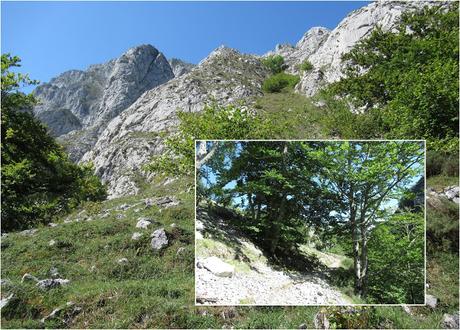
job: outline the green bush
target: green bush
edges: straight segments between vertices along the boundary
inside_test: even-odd
[[[458,78],[459,60],[458,2],[451,2],[446,11],[438,6],[426,7],[418,11],[404,13],[398,25],[390,31],[385,31],[379,28],[373,30],[369,37],[362,40],[349,52],[341,57],[347,64],[344,78],[326,87],[337,97],[345,99],[355,108],[365,112],[377,110],[382,113],[378,122],[378,130],[384,133],[384,138],[397,139],[418,138],[427,140],[430,148],[454,151],[458,149],[458,114],[459,82]]]
[[[279,92],[287,87],[292,88],[301,80],[297,75],[293,75],[281,72],[270,77],[265,80],[262,85],[262,89],[266,92],[273,93]]]
[[[313,66],[311,62],[307,60],[304,60],[300,65],[299,69],[302,71],[309,71],[313,69]]]
[[[438,151],[431,150],[427,152],[426,166],[427,176],[443,175],[452,177],[459,175],[459,162],[458,153],[449,153]]]
[[[166,150],[162,155],[153,157],[151,163],[147,166],[147,170],[168,175],[176,176],[181,175],[190,175],[194,169],[195,154],[194,150],[195,146],[195,140],[228,139],[260,139],[269,138],[275,130],[275,127],[267,120],[258,116],[252,111],[245,106],[222,106],[215,104],[205,106],[204,110],[197,113],[179,112],[178,117],[180,120],[177,133],[168,136],[165,140]]]
[[[262,63],[270,70],[272,74],[277,74],[283,71],[286,67],[284,63],[284,58],[280,55],[271,55],[264,59],[262,59]]]
[[[9,71],[10,67],[19,66],[20,59],[7,54],[1,56],[1,104],[2,108],[1,117],[1,158],[2,162],[1,173],[2,178],[1,187],[2,196],[1,207],[1,223],[2,231],[7,231],[23,229],[35,226],[39,223],[49,222],[55,215],[68,211],[77,206],[80,202],[88,200],[100,200],[106,197],[105,188],[100,181],[93,173],[93,169],[91,164],[81,166],[71,162],[62,148],[48,133],[45,127],[30,113],[22,110],[31,108],[37,102],[32,94],[26,95],[18,90],[20,85],[33,83],[28,77]]]

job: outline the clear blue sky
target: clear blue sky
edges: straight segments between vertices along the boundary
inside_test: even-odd
[[[187,2],[7,2],[1,1],[1,41],[2,53],[9,52],[22,58],[23,64],[21,71],[29,73],[32,78],[45,82],[51,78],[69,69],[86,69],[90,64],[102,63],[119,56],[129,48],[141,44],[152,44],[169,58],[176,57],[196,64],[217,47],[223,44],[246,53],[262,54],[274,48],[277,43],[296,43],[308,29],[314,26],[333,28],[352,10],[365,6],[366,2]]]

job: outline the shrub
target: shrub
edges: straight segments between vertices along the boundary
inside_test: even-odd
[[[262,85],[262,89],[266,92],[273,93],[279,92],[287,87],[292,88],[301,80],[297,75],[293,75],[281,72],[270,77],[265,80]]]
[[[302,71],[309,71],[313,69],[313,66],[311,62],[307,60],[304,60],[300,65],[299,69]]]
[[[445,152],[437,151],[428,151],[427,154],[426,167],[427,175],[430,176],[440,175],[449,176],[459,176],[459,164],[458,153],[454,153],[450,154]]]
[[[286,67],[284,63],[284,58],[280,55],[271,55],[264,59],[262,59],[262,63],[270,70],[272,74],[277,74],[283,71]]]
[[[2,95],[1,104],[2,108],[1,117],[1,158],[2,162],[1,173],[2,179],[1,186],[2,198],[1,219],[2,231],[17,230],[35,226],[39,223],[45,223],[51,220],[53,216],[67,211],[75,207],[82,201],[104,199],[106,195],[105,188],[93,173],[92,165],[78,165],[71,162],[62,148],[48,133],[45,127],[30,113],[22,110],[32,108],[37,102],[32,94],[27,95],[19,91],[19,86],[33,83],[27,76],[11,72],[10,67],[19,66],[20,59],[7,54],[1,56],[1,79]]]
[[[268,121],[255,115],[256,114],[245,106],[222,106],[215,104],[205,106],[202,112],[195,113],[183,112],[178,113],[179,122],[178,130],[175,134],[168,136],[165,140],[166,150],[162,155],[153,157],[152,162],[147,166],[147,170],[173,176],[193,174],[194,167],[195,155],[194,151],[195,145],[195,140],[226,139],[261,139],[270,137],[276,128]]]

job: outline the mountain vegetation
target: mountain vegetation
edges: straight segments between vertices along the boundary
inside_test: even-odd
[[[75,207],[83,201],[92,200],[103,200],[106,196],[104,187],[98,177],[94,175],[91,165],[77,165],[70,161],[64,150],[49,134],[44,126],[30,113],[31,107],[38,103],[33,95],[20,92],[20,86],[35,83],[26,75],[14,72],[10,68],[20,66],[20,58],[4,54],[1,59],[1,151],[2,165],[1,169],[2,179],[2,201],[1,222],[2,232],[30,228],[42,223],[50,222],[54,216],[64,213]]]
[[[207,145],[209,156],[202,159],[197,180],[204,183],[203,194],[220,205],[237,208],[246,218],[240,226],[264,248],[270,258],[287,266],[308,269],[308,265],[302,263],[299,247],[307,242],[308,225],[323,236],[323,244],[333,246],[328,240],[342,246],[353,260],[354,293],[358,296],[373,302],[386,303],[422,303],[424,295],[423,211],[401,210],[396,214],[385,206],[392,199],[400,199],[409,192],[408,185],[423,173],[423,146],[417,142],[226,142],[211,142],[199,142],[199,146]],[[338,244],[339,240],[348,244]]]
[[[328,94],[345,98],[358,112],[351,115],[348,107],[330,113],[330,127],[335,129],[338,134],[344,137],[363,138],[427,138],[429,149],[443,149],[455,153],[458,149],[458,115],[459,85],[458,74],[459,68],[458,59],[459,55],[458,4],[456,1],[447,10],[437,6],[424,8],[420,11],[404,13],[398,25],[392,31],[385,31],[377,27],[368,38],[362,40],[349,52],[342,57],[347,64],[346,77],[326,88]]]
[[[33,83],[27,76],[16,73],[19,59],[8,55],[2,56],[2,173],[1,304],[2,328],[325,328],[458,328],[459,293],[458,123],[458,2],[433,4],[422,10],[423,2],[377,2],[353,12],[335,29],[313,28],[293,47],[277,47],[273,57],[245,55],[225,47],[218,48],[197,66],[183,68],[170,64],[159,51],[145,45],[130,50],[118,59],[89,68],[87,72],[71,70],[35,91],[47,101],[37,106],[35,97],[21,92],[21,84]],[[426,306],[352,306],[264,307],[194,306],[194,216],[193,175],[196,167],[204,173],[227,158],[231,154],[236,168],[220,167],[219,182],[197,182],[197,202],[214,199],[222,206],[209,208],[237,226],[266,252],[268,263],[281,272],[305,267],[326,272],[331,284],[356,303],[423,301],[421,286],[426,286]],[[385,191],[379,182],[393,170],[387,161],[370,163],[360,174],[346,163],[362,157],[362,151],[351,143],[343,151],[338,141],[329,148],[317,141],[296,148],[287,143],[251,150],[256,156],[271,157],[274,163],[251,160],[251,155],[230,144],[216,148],[202,143],[200,161],[195,165],[195,140],[238,139],[319,139],[407,138],[427,140],[426,229],[420,208],[403,208],[404,201],[416,202],[415,189],[399,189],[365,199],[361,188]],[[272,93],[262,90],[263,82],[277,75],[300,74],[300,82]],[[65,151],[31,114],[31,109],[46,113],[46,122],[67,133],[57,138],[66,145]],[[79,130],[72,117],[88,124],[102,111],[108,111],[97,131]],[[392,213],[377,206],[390,196],[400,201]],[[424,228],[426,233],[426,285],[421,270]],[[155,232],[168,241],[160,250],[154,249]],[[38,278],[47,283],[67,283],[44,290],[38,288]],[[76,160],[91,161],[95,166],[70,163],[66,151]],[[225,246],[204,238],[208,248],[225,250]],[[280,164],[297,164],[290,176]],[[251,270],[246,260],[233,260],[240,268]],[[225,180],[235,180],[234,188],[222,186]],[[276,200],[273,194],[282,194],[285,189],[290,195]],[[250,180],[238,176],[237,164],[241,172],[251,176]],[[389,151],[390,159],[397,160],[399,153]],[[315,210],[301,209],[307,201]],[[400,188],[410,186],[399,181]],[[307,174],[317,174],[317,181]]]

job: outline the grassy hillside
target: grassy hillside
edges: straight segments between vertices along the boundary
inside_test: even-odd
[[[153,327],[158,328],[219,328],[226,327],[249,328],[297,328],[301,325],[314,328],[314,315],[321,309],[317,307],[239,307],[194,307],[194,280],[193,269],[194,251],[193,240],[194,216],[193,195],[189,180],[180,179],[165,187],[160,183],[151,186],[139,196],[117,199],[98,204],[87,204],[85,208],[76,211],[67,218],[56,221],[57,227],[40,227],[34,235],[26,236],[19,233],[10,234],[2,240],[2,298],[13,292],[15,297],[2,310],[2,328],[38,328],[42,327],[103,328]],[[458,310],[458,255],[447,252],[438,251],[428,254],[428,280],[430,284],[428,291],[440,299],[439,306],[434,310],[425,307],[413,308],[414,316],[408,314],[399,307],[357,308],[352,319],[363,327],[439,328],[444,313]],[[21,277],[27,272],[41,279],[50,277],[48,271],[55,266],[61,277],[71,280],[68,285],[47,291],[41,291],[31,282],[21,283]],[[150,233],[160,227],[165,228],[171,243],[160,253],[153,252],[150,247]],[[154,206],[146,209],[144,199],[176,195],[180,205],[165,208]],[[54,309],[62,306],[71,301],[79,308],[68,307],[59,316],[43,323],[39,321]],[[340,325],[347,325],[335,308],[320,308]],[[147,229],[134,228],[139,217],[149,217],[156,222]],[[143,232],[142,238],[137,241],[130,240],[133,232]],[[93,220],[67,223],[63,220],[82,219],[87,216]],[[128,258],[126,265],[117,263],[120,258]],[[51,240],[55,241],[54,246],[48,246]]]

